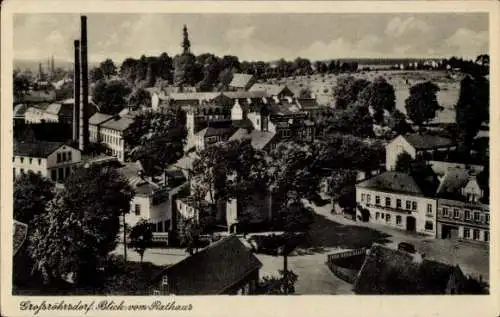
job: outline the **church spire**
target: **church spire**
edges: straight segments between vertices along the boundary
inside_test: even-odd
[[[183,54],[187,54],[190,53],[190,46],[191,46],[188,36],[189,38],[189,36],[186,24],[185,26],[184,24],[183,33],[183,40],[182,44],[183,50]]]

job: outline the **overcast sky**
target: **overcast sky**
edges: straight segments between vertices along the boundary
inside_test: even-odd
[[[488,14],[468,13],[404,14],[204,14],[88,14],[88,49],[90,61],[101,61],[109,57],[119,63],[126,57],[139,57],[143,55],[158,55],[163,51],[173,56],[181,52],[182,26],[187,25],[194,54],[209,52],[219,55],[236,55],[242,60],[275,60],[280,58],[291,59],[299,56],[311,59],[399,57],[442,57],[459,56],[469,58],[489,52]],[[23,14],[14,17],[14,52],[17,59],[45,59],[51,55],[60,60],[72,60],[73,40],[79,37],[79,14]]]

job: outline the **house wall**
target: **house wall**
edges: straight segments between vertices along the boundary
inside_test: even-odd
[[[100,132],[100,138],[103,144],[104,144],[108,147],[110,152],[109,154],[116,157],[121,162],[125,162],[125,146],[123,138],[123,134],[122,131],[115,130],[101,127]]]
[[[397,159],[400,154],[404,152],[408,153],[412,158],[416,158],[416,149],[405,140],[401,135],[397,137],[386,146],[386,170],[389,171],[394,170],[396,165]]]
[[[159,109],[159,104],[160,100],[159,95],[155,92],[154,91],[151,95],[151,102],[152,108],[155,112],[156,111]]]
[[[81,162],[81,152],[78,150],[68,146],[64,145],[52,153],[47,157],[47,173],[48,177],[54,181],[61,181],[67,178],[72,171],[73,171],[77,164]],[[64,160],[64,156],[66,156],[66,160]],[[68,154],[71,153],[71,156]],[[56,175],[56,178],[53,176]]]
[[[231,109],[231,120],[243,120],[243,111],[241,107],[238,103],[235,103]]]
[[[444,231],[448,228],[453,227],[458,229],[457,236],[459,240],[475,241],[481,243],[489,243],[490,238],[489,234],[490,222],[490,209],[488,205],[476,203],[466,203],[459,201],[444,199],[438,199],[437,222],[437,229],[436,236],[439,238],[448,238],[443,236]]]
[[[249,114],[248,112],[247,118],[251,121],[253,126],[255,130],[260,131],[262,130],[261,123],[261,114],[257,112],[250,112]]]
[[[14,156],[13,163],[13,172],[16,177],[24,173],[31,171],[44,177],[49,177],[47,167],[47,158],[41,158],[21,156]]]
[[[28,123],[41,123],[44,118],[44,111],[40,109],[33,107],[29,107],[25,113],[25,122]]]
[[[370,221],[405,230],[407,229],[407,217],[414,217],[416,222],[416,232],[432,236],[436,236],[436,215],[437,201],[431,198],[384,192],[360,187],[356,187],[356,199],[357,203],[370,212]],[[380,204],[376,205],[376,197],[380,196]],[[386,207],[386,198],[390,198],[390,205]],[[430,225],[426,230],[426,221],[433,225],[431,230]],[[401,207],[397,207],[397,200],[401,199]],[[416,210],[413,210],[413,202],[417,202]],[[399,224],[396,216],[401,216],[401,221]],[[410,204],[407,210],[407,201]],[[389,220],[386,219],[389,214]]]

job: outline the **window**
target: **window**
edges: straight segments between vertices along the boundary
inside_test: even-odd
[[[471,218],[471,214],[470,210],[465,210],[464,215],[465,213],[465,218],[466,220],[470,220]]]
[[[488,224],[489,224],[489,214],[487,213],[484,214],[485,223]]]
[[[38,159],[38,165],[41,165],[41,159]]]
[[[425,230],[427,230],[432,231],[433,229],[433,222],[431,221],[426,221],[425,224]]]
[[[29,158],[29,164],[32,164],[32,158]]]
[[[484,231],[484,240],[485,242],[489,242],[489,231]]]
[[[66,152],[63,152],[62,155],[62,160],[63,162],[66,161]]]
[[[158,225],[158,232],[164,232],[163,227],[163,222],[159,222]]]
[[[411,202],[410,201],[406,201],[406,208],[408,211],[411,207]]]
[[[57,153],[57,163],[61,162],[61,153]]]
[[[468,228],[464,228],[464,238],[466,239],[470,239],[470,229]]]
[[[386,222],[390,222],[391,218],[391,215],[390,214],[386,214]]]
[[[24,174],[24,169],[22,167],[20,170],[21,175],[22,174]]]
[[[375,217],[376,220],[378,220],[380,216],[380,213],[378,212],[376,212]]]
[[[381,213],[381,219],[384,219],[384,213]]]
[[[415,210],[413,211],[417,210],[417,202],[413,201],[412,204],[412,210]]]
[[[66,167],[65,172],[65,176],[68,177],[70,173],[70,167]]]
[[[380,205],[380,196],[376,196],[375,199],[375,203],[376,205]]]
[[[152,293],[153,296],[159,296],[160,295],[160,291],[158,290],[153,290]]]
[[[480,213],[478,212],[474,212],[474,220],[475,222],[479,222],[480,220]]]
[[[402,204],[402,203],[401,199],[397,199],[396,202],[396,206],[399,210],[401,208]]]
[[[432,204],[427,204],[427,214],[428,216],[432,216]]]
[[[385,200],[385,206],[390,207],[391,203],[391,199],[390,197],[386,197]]]
[[[51,179],[52,181],[56,181],[57,177],[57,171],[55,170],[51,170]]]
[[[397,217],[396,215],[396,223],[397,225],[401,225],[402,221],[402,217],[398,215]]]
[[[371,195],[369,194],[367,194],[367,203],[370,203],[371,201]]]
[[[364,202],[365,200],[365,194],[363,194],[365,193],[361,194],[361,201]]]
[[[135,204],[135,215],[140,215],[141,213],[141,208],[140,204]]]
[[[166,275],[165,274],[162,278],[161,285],[161,290],[163,291],[164,295],[165,293],[169,293],[169,285],[168,276]]]
[[[456,218],[460,218],[460,214],[459,209],[455,208],[454,210],[453,208],[453,218],[458,219]]]
[[[447,207],[443,207],[443,216],[445,217],[449,217],[449,211]]]
[[[473,240],[479,240],[480,237],[480,233],[479,229],[474,229],[473,232]]]
[[[59,180],[63,180],[64,178],[64,169],[62,168],[58,168],[58,178]]]
[[[24,161],[24,157],[20,157],[20,161],[22,165]]]

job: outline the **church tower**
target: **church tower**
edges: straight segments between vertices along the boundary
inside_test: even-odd
[[[188,26],[184,25],[183,30],[183,40],[182,44],[183,52],[184,55],[190,53],[190,47],[191,45],[189,40],[189,36],[188,32],[187,27]]]

